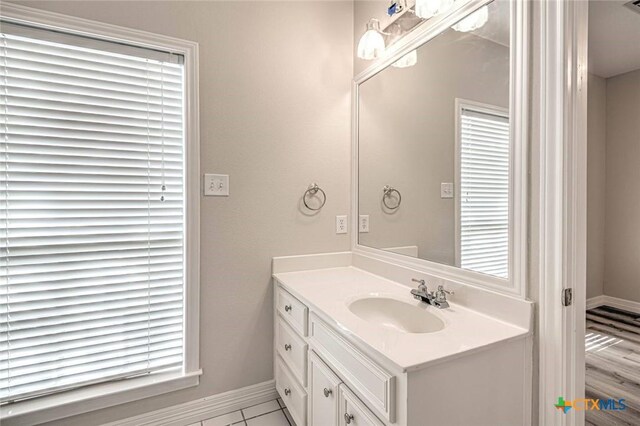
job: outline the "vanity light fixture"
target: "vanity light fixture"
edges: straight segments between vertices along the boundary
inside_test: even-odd
[[[428,19],[436,15],[436,14],[444,12],[452,6],[455,0],[416,0],[415,7],[415,14],[419,17],[423,19]]]
[[[399,68],[405,68],[413,66],[417,63],[417,51],[414,49],[408,53],[403,56],[391,65],[394,67]]]
[[[385,49],[385,41],[380,28],[380,21],[372,17],[366,25],[366,31],[362,36],[359,41],[357,49],[357,56],[362,59],[369,60],[375,59],[381,56]]]
[[[476,30],[480,28],[485,25],[488,20],[488,6],[484,6],[470,15],[463,19],[451,28],[455,30],[461,32],[468,32]]]

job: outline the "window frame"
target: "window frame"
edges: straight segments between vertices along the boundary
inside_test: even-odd
[[[461,183],[462,163],[461,159],[462,151],[462,118],[463,110],[467,110],[483,114],[492,115],[505,118],[510,122],[509,109],[489,104],[459,98],[455,98],[455,151],[454,184],[455,216],[455,266],[459,268],[462,262],[461,253],[461,204],[462,200],[461,193]],[[508,280],[511,275],[511,262],[508,255],[508,263],[507,268],[508,274],[507,278],[499,277]],[[509,158],[512,159],[512,152],[513,138],[510,137]],[[509,188],[513,185],[511,181],[512,174],[510,169],[507,179]],[[511,227],[507,223],[509,230],[509,241],[512,237],[512,232]],[[510,161],[510,168],[512,167],[512,161]],[[510,248],[507,248],[508,253]]]
[[[145,48],[167,51],[184,56],[184,138],[185,220],[184,235],[185,240],[184,337],[183,368],[179,371],[163,372],[123,380],[107,382],[0,406],[0,419],[16,418],[25,423],[40,423],[79,414],[198,385],[201,373],[199,355],[200,235],[200,198],[199,179],[200,173],[199,156],[200,142],[199,133],[198,44],[194,42],[60,14],[8,3],[3,3],[0,12],[0,17],[7,22],[26,25]]]

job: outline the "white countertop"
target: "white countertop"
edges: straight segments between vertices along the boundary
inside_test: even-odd
[[[468,354],[495,344],[525,337],[531,332],[527,329],[495,319],[491,317],[450,302],[450,308],[443,309],[427,306],[429,311],[445,322],[445,328],[437,332],[420,334],[399,332],[370,323],[353,314],[348,308],[348,304],[354,300],[369,296],[379,297],[383,296],[416,305],[422,304],[411,296],[409,287],[354,267],[343,267],[274,274],[274,278],[278,281],[290,292],[323,317],[332,321],[334,326],[360,346],[372,349],[403,371],[415,370],[446,359]]]

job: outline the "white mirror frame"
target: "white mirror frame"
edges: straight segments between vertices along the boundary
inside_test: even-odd
[[[423,259],[415,258],[362,245],[358,243],[359,187],[359,131],[358,126],[359,86],[409,52],[421,46],[448,29],[463,18],[493,0],[470,0],[455,7],[449,12],[434,17],[421,24],[400,40],[388,48],[383,56],[354,78],[352,86],[352,135],[351,230],[351,249],[353,253],[362,255],[402,266],[442,279],[493,290],[520,297],[525,298],[527,275],[528,217],[528,99],[529,13],[530,5],[529,0],[511,0],[510,23],[511,42],[510,47],[510,125],[513,138],[510,173],[511,183],[510,187],[509,238],[509,279],[504,279]]]

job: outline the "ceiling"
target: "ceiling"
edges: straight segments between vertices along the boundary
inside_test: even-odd
[[[635,70],[640,69],[640,14],[624,6],[630,0],[590,0],[589,5],[589,72],[602,77],[607,78]]]

